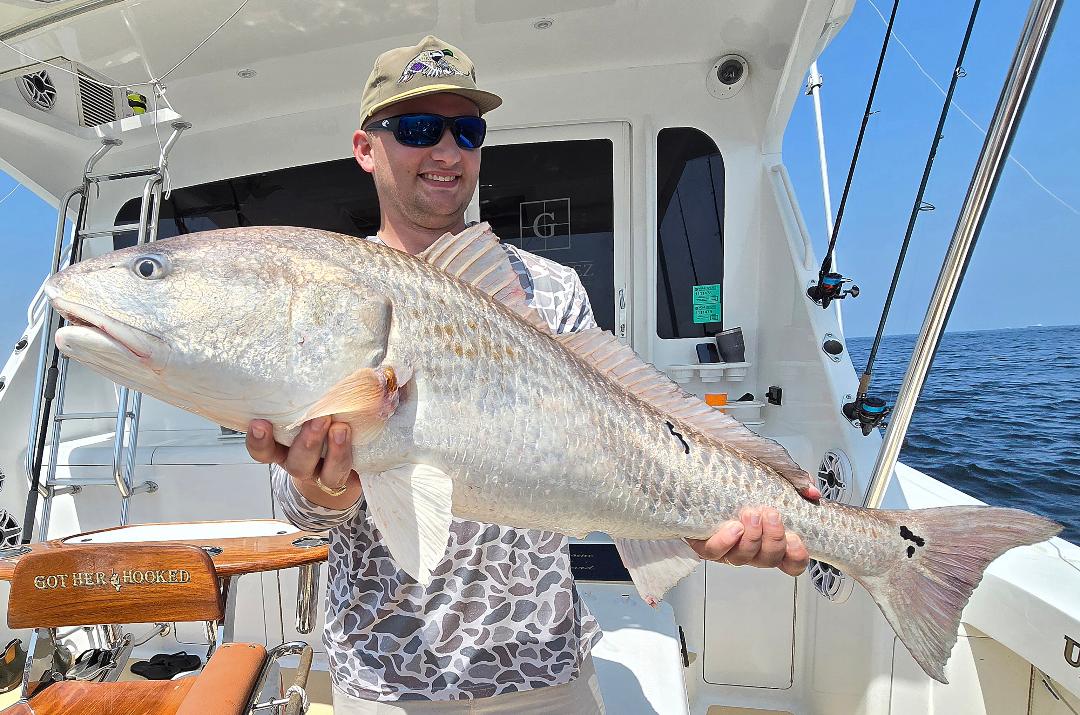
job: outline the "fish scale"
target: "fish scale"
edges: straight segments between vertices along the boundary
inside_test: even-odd
[[[289,227],[248,227],[181,236],[83,261],[50,278],[45,290],[57,311],[79,322],[57,332],[57,344],[64,353],[127,385],[241,431],[256,417],[272,421],[276,440],[289,445],[306,419],[329,415],[352,426],[354,469],[360,474],[367,506],[389,551],[401,568],[426,585],[442,561],[453,517],[578,535],[601,530],[611,536],[642,597],[653,604],[700,563],[684,539],[705,539],[746,506],[773,506],[814,557],[842,569],[864,586],[924,671],[942,682],[962,611],[990,561],[1013,547],[1040,542],[1058,533],[1059,525],[1027,512],[987,507],[951,507],[913,511],[869,510],[829,501],[809,502],[798,493],[813,482],[780,446],[684,392],[608,334],[596,328],[556,337],[532,307],[505,253],[485,224],[444,236],[418,257],[352,237]],[[154,281],[138,275],[131,266],[151,254],[163,267]]]

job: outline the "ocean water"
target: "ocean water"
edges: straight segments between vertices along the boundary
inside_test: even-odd
[[[1066,526],[1061,537],[1080,545],[1080,325],[946,333],[912,419],[899,460],[992,505],[1021,508],[1052,518]],[[884,338],[874,366],[871,392],[893,404],[913,349],[916,335],[897,335]],[[857,372],[861,375],[873,338],[852,338],[847,341]]]

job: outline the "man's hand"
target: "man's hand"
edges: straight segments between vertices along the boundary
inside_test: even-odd
[[[330,508],[342,508],[350,506],[358,500],[360,493],[359,477],[352,470],[351,428],[347,423],[332,423],[330,417],[322,417],[305,422],[290,448],[274,441],[272,424],[265,420],[252,420],[247,433],[246,446],[252,458],[261,463],[280,465],[291,476],[298,491],[311,501]],[[334,497],[318,487],[317,478],[325,488],[333,490],[347,484],[349,488],[344,494]],[[323,457],[324,441],[327,446]]]
[[[737,566],[748,565],[765,568],[777,567],[787,575],[798,576],[808,567],[809,555],[799,536],[786,533],[778,512],[772,508],[754,508],[746,507],[740,513],[740,520],[727,522],[708,540],[687,540],[688,544],[704,559],[731,564]]]

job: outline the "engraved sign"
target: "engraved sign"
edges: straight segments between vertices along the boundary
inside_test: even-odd
[[[1075,668],[1080,668],[1080,642],[1065,635],[1065,647],[1064,656],[1067,663]]]
[[[47,590],[113,587],[117,592],[125,585],[144,585],[167,584],[185,585],[190,584],[191,578],[190,573],[185,569],[142,570],[138,569],[107,573],[100,571],[51,574],[34,576],[34,589]]]
[[[524,250],[538,251],[562,250],[571,248],[570,207],[570,198],[562,198],[523,202],[519,204],[519,223],[521,246]]]

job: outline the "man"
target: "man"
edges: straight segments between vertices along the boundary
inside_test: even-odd
[[[469,712],[500,713],[595,713],[604,711],[589,652],[601,635],[596,622],[577,594],[570,571],[566,537],[546,532],[516,529],[455,519],[446,558],[434,572],[434,581],[425,589],[396,567],[364,506],[358,477],[351,469],[350,426],[323,418],[306,423],[290,449],[274,442],[269,422],[252,421],[247,446],[254,459],[273,465],[273,490],[287,517],[300,528],[331,531],[325,640],[331,664],[336,713]],[[412,255],[423,251],[444,233],[465,230],[464,213],[477,184],[485,125],[480,115],[501,105],[501,98],[476,88],[474,66],[462,51],[428,35],[416,46],[391,50],[378,57],[362,96],[360,129],[354,133],[354,155],[362,168],[373,175],[380,201],[381,224],[375,240]],[[794,576],[806,569],[808,554],[796,536],[786,534],[774,510],[745,510],[740,521],[724,524],[712,539],[690,544],[705,558],[781,569]],[[574,270],[509,246],[506,253],[540,313],[558,333],[595,326],[587,296]]]

